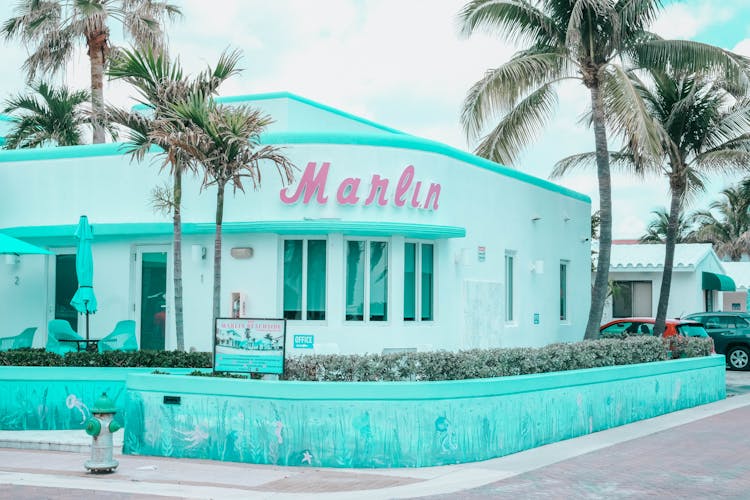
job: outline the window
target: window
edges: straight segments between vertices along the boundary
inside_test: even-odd
[[[567,272],[568,262],[561,262],[560,265],[560,320],[564,321],[568,319],[567,310]]]
[[[506,253],[505,258],[505,312],[506,322],[510,322],[514,321],[514,255]]]
[[[613,308],[613,317],[648,317],[652,316],[652,282],[648,281],[615,281],[612,286]]]
[[[293,320],[326,320],[326,240],[284,240],[283,303],[283,318]]]
[[[433,321],[434,293],[434,248],[433,244],[407,242],[405,246],[404,281],[404,321]]]
[[[348,240],[346,244],[346,320],[353,321],[362,321],[366,318],[370,321],[386,321],[388,317],[388,243],[383,241],[368,241]]]

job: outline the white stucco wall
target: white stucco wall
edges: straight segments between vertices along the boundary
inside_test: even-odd
[[[285,204],[280,199],[281,182],[273,170],[265,168],[262,189],[227,194],[224,216],[225,224],[253,221],[297,221],[329,219],[375,224],[389,222],[466,228],[466,237],[435,239],[435,321],[410,323],[403,321],[403,236],[385,237],[389,242],[389,321],[380,323],[344,321],[345,241],[350,235],[335,232],[328,235],[327,318],[325,322],[288,321],[287,350],[292,353],[291,340],[294,333],[314,334],[316,345],[337,345],[340,352],[380,352],[383,348],[414,347],[422,349],[544,345],[551,342],[579,340],[583,335],[590,297],[590,204],[577,198],[473,165],[445,154],[402,147],[326,143],[328,144],[284,144],[286,154],[299,168],[298,181],[308,162],[331,163],[326,186],[327,203]],[[92,338],[106,335],[119,319],[136,319],[133,252],[142,245],[171,245],[171,235],[97,236],[97,225],[171,222],[171,218],[154,212],[150,205],[152,188],[168,180],[154,163],[132,163],[124,156],[109,156],[0,161],[0,228],[33,231],[36,226],[76,225],[79,216],[86,213],[94,229],[95,290],[101,307],[91,320]],[[224,233],[222,259],[222,312],[229,315],[229,293],[236,291],[247,295],[247,317],[282,317],[282,283],[281,254],[283,239],[295,236],[270,233]],[[47,257],[25,255],[18,266],[2,266],[5,284],[0,287],[0,316],[9,335],[29,326],[38,326],[37,345],[44,344],[51,308]],[[183,244],[186,346],[209,351],[212,346],[211,312],[213,240],[212,234],[185,234]],[[441,186],[438,209],[417,209],[393,204],[395,186],[406,166],[414,166],[414,182],[423,181],[422,198],[432,182]],[[195,177],[184,181],[183,223],[213,223],[215,207],[215,189],[201,190]],[[507,323],[504,318],[505,251],[515,253],[515,320]],[[336,188],[347,177],[361,178],[358,204],[346,207],[336,202]],[[364,205],[374,173],[389,180],[387,206]],[[559,262],[568,263],[568,320],[559,320]],[[27,241],[53,249],[76,244],[71,238],[27,237]],[[253,247],[252,259],[234,260],[229,253],[234,246]],[[195,262],[191,259],[191,245],[207,247],[207,260]],[[167,330],[167,349],[175,347],[173,323]],[[167,307],[169,319],[173,310],[170,274]],[[478,246],[487,248],[484,262],[478,260]],[[543,273],[530,271],[535,262],[543,262]]]

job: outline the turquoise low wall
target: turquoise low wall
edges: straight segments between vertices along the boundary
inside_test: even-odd
[[[119,413],[114,417],[122,422],[125,403],[125,385],[128,374],[135,373],[150,373],[158,368],[102,368],[2,366],[0,370],[0,430],[60,430],[83,429],[85,421],[90,415],[90,408],[104,391],[116,404]],[[173,373],[188,373],[195,369],[175,369],[159,368],[160,371],[169,371]]]
[[[330,383],[245,380],[135,374],[128,376],[123,453],[209,459],[266,464],[363,468],[432,466],[485,460],[725,398],[725,363],[723,355],[700,358],[502,378],[439,382]],[[180,397],[179,404],[165,404],[165,396]]]

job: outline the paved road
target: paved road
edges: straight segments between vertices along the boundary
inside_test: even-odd
[[[85,473],[81,466],[87,457],[83,453],[9,449],[0,449],[0,499],[81,499],[94,497],[110,500],[138,499],[197,498],[294,500],[316,498],[328,500],[371,498],[496,499],[570,499],[711,498],[750,499],[750,433],[747,429],[750,418],[750,372],[727,372],[727,400],[674,413],[484,462],[417,469],[313,469],[150,457],[118,456],[121,464],[116,474],[98,476]]]

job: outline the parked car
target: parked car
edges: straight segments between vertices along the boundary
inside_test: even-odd
[[[608,322],[600,327],[600,336],[604,337],[622,335],[653,335],[653,331],[655,323],[655,318],[641,317],[636,317],[632,318],[621,318]],[[679,335],[690,337],[709,337],[709,336],[701,323],[695,320],[681,319],[667,319],[663,337],[667,337]]]
[[[714,346],[717,353],[725,355],[730,369],[737,370],[750,370],[750,314],[738,312],[704,312],[687,315],[685,319],[700,321],[714,341]]]

